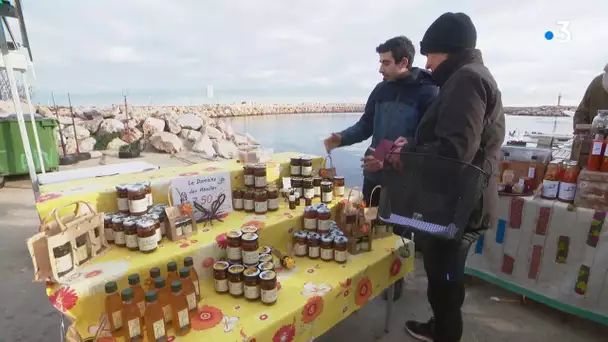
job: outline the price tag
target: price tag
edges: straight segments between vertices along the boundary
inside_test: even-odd
[[[232,202],[231,182],[229,173],[214,173],[214,174],[174,179],[171,183],[171,196],[175,205],[187,202],[196,203],[203,207],[209,212],[214,212],[218,215],[225,214],[233,211]],[[203,218],[203,214],[200,210],[194,209],[194,216],[197,222]]]

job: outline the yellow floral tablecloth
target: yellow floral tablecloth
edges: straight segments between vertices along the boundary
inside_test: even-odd
[[[300,228],[303,206],[290,211],[284,202],[279,211],[265,215],[248,215],[242,212],[233,212],[222,222],[206,228],[200,223],[198,233],[183,241],[175,242],[164,240],[159,250],[149,255],[114,247],[107,253],[81,268],[63,284],[47,284],[47,293],[52,304],[60,311],[73,319],[74,323],[67,334],[68,341],[92,341],[95,335],[102,337],[99,341],[122,341],[122,338],[113,338],[107,329],[101,325],[104,307],[104,284],[111,280],[117,280],[120,290],[126,288],[128,274],[138,273],[145,289],[150,285],[148,270],[153,267],[160,267],[165,277],[167,261],[176,260],[181,268],[184,256],[192,256],[200,278],[202,299],[198,304],[198,313],[192,321],[192,332],[182,337],[173,336],[173,330],[169,329],[170,341],[310,341],[320,335],[358,309],[398,279],[413,270],[413,257],[402,259],[398,251],[403,245],[403,240],[393,236],[373,241],[373,251],[349,257],[349,261],[344,265],[305,258],[296,258],[297,266],[294,270],[277,269],[279,285],[279,300],[273,307],[214,293],[212,279],[212,266],[215,261],[225,256],[226,234],[229,230],[238,229],[246,225],[256,225],[260,230],[260,242],[283,250],[294,229]],[[405,240],[408,249],[413,250],[410,240]]]
[[[151,181],[154,203],[161,204],[167,204],[168,187],[172,179],[200,175],[211,174],[217,172],[231,172],[231,183],[233,188],[243,186],[243,180],[242,165],[235,159],[222,161],[202,163],[186,166],[162,168],[157,170],[135,173],[79,180],[42,186],[40,190],[41,194],[37,201],[36,206],[39,216],[43,218],[54,209],[75,201],[85,201],[93,203],[99,211],[113,212],[117,210],[115,186],[119,184],[128,184],[143,181]],[[276,182],[283,176],[288,176],[290,158],[303,155],[300,153],[287,152],[274,154],[267,164],[267,176],[268,182]],[[322,158],[313,156],[313,168],[319,168],[322,162]],[[68,214],[74,208],[64,208],[60,214]]]

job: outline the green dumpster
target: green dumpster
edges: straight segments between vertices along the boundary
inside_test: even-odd
[[[4,117],[0,117],[0,176],[13,175],[20,175],[29,173],[23,144],[21,138],[18,121],[16,115],[11,115]],[[36,115],[35,119],[42,152],[42,158],[44,163],[45,171],[57,171],[59,165],[58,140],[55,131],[57,124],[56,119],[51,119]],[[30,114],[25,114],[24,119],[28,135],[35,168],[37,173],[41,173],[41,167],[39,161],[34,134],[32,128]]]

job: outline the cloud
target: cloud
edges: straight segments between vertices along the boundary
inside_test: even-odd
[[[88,94],[86,101],[94,101],[97,92],[99,101],[118,102],[112,98],[124,88],[146,100],[149,94],[164,94],[168,102],[198,96],[208,83],[214,85],[217,99],[252,100],[258,94],[273,94],[275,103],[294,98],[311,101],[330,98],[337,101],[347,98],[363,102],[380,78],[375,47],[388,38],[399,35],[410,36],[416,47],[431,22],[445,11],[463,11],[469,14],[477,26],[479,47],[483,52],[485,61],[500,85],[506,105],[553,104],[561,91],[563,103],[577,104],[591,79],[601,72],[608,59],[605,47],[608,40],[608,29],[603,16],[608,10],[606,0],[551,0],[517,0],[502,2],[478,0],[448,1],[355,0],[307,1],[250,0],[208,1],[186,0],[169,2],[158,0],[64,1],[34,1],[23,4],[36,70],[36,100],[45,103],[50,92],[72,92],[74,101],[85,101],[78,93]],[[545,40],[543,32],[550,30],[559,35],[558,21],[569,21],[572,40],[566,43]],[[424,66],[425,57],[416,55],[414,66]]]

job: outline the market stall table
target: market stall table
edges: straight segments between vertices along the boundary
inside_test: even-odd
[[[485,233],[471,250],[468,258],[466,273],[499,285],[509,290],[568,313],[604,324],[608,324],[608,228],[606,228],[606,213],[584,208],[577,208],[562,202],[530,197],[500,197],[497,226]]]
[[[93,336],[103,337],[98,341],[115,341],[104,325],[104,283],[116,279],[120,290],[128,287],[127,275],[138,273],[145,289],[150,285],[149,268],[160,267],[165,277],[167,261],[177,261],[180,268],[185,256],[192,256],[201,282],[200,286],[202,298],[198,303],[198,312],[191,322],[192,332],[171,341],[190,341],[308,341],[320,335],[386,289],[394,282],[413,270],[413,255],[405,259],[400,257],[399,250],[402,246],[410,251],[414,250],[411,241],[392,236],[373,241],[373,251],[356,255],[349,255],[349,261],[345,264],[296,257],[297,266],[294,270],[278,269],[279,290],[277,303],[271,306],[218,294],[214,292],[212,267],[214,262],[225,255],[227,231],[247,226],[256,226],[260,231],[260,243],[283,250],[294,229],[301,227],[302,206],[290,211],[284,202],[278,212],[261,215],[252,215],[242,212],[232,212],[224,221],[205,228],[200,224],[198,233],[182,241],[172,242],[164,239],[159,250],[151,254],[144,254],[114,247],[108,252],[81,268],[63,284],[48,284],[47,292],[52,304],[60,311],[75,320],[68,333],[68,341],[92,341]],[[168,334],[173,335],[171,328]]]

